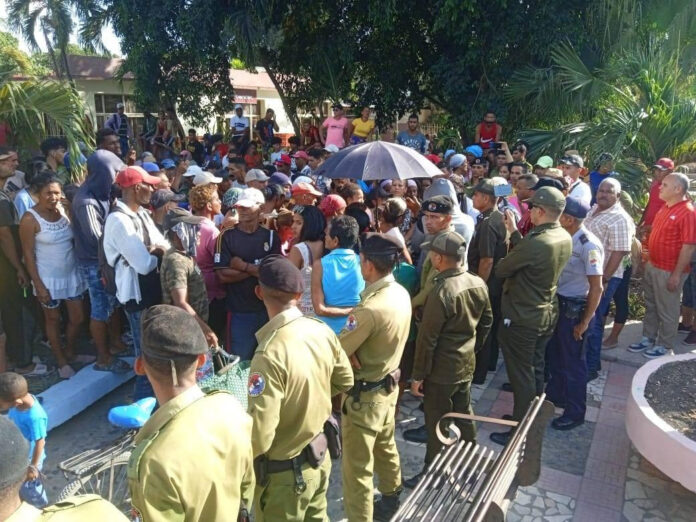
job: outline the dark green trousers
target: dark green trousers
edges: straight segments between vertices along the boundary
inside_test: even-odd
[[[544,363],[546,346],[552,336],[553,330],[544,331],[513,324],[507,326],[501,321],[498,331],[498,338],[506,366],[507,373],[513,392],[514,400],[513,419],[518,421],[522,419],[534,397],[542,393],[544,389]]]
[[[470,390],[471,380],[454,384],[444,384],[434,383],[426,380],[424,384],[424,402],[425,424],[428,436],[425,460],[426,467],[432,462],[442,447],[436,433],[436,424],[443,415],[453,412],[467,414],[473,414],[470,398]],[[476,428],[472,421],[458,420],[456,424],[461,432],[463,441],[476,441]]]

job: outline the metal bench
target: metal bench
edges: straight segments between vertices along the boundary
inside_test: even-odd
[[[545,430],[554,413],[554,406],[542,395],[533,401],[521,422],[455,413],[446,414],[440,420],[437,427],[438,438],[445,446],[430,465],[419,483],[392,518],[392,522],[422,521],[504,522],[508,505],[514,499],[517,487],[532,485],[537,481],[540,473],[542,443]],[[456,425],[450,423],[455,418],[496,424],[516,428],[511,438],[499,453],[476,443],[459,441],[460,432]],[[449,429],[455,436],[448,437],[442,433],[441,428],[450,424]]]

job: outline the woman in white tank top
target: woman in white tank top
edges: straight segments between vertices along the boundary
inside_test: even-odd
[[[323,238],[326,226],[325,218],[319,209],[314,206],[299,206],[294,207],[292,229],[294,241],[294,245],[287,256],[302,272],[305,288],[298,305],[301,311],[306,315],[313,316],[314,312],[311,296],[311,281],[312,265],[315,260],[320,259],[323,254],[324,246]]]
[[[60,377],[69,379],[75,372],[68,363],[76,361],[75,345],[80,326],[84,319],[82,297],[87,288],[86,283],[80,278],[74,253],[73,232],[69,220],[63,211],[60,202],[62,195],[61,184],[52,172],[45,172],[36,176],[32,183],[32,188],[39,198],[37,204],[26,212],[20,223],[19,231],[26,268],[32,280],[33,290],[44,311],[46,332],[52,352],[57,361]],[[66,328],[66,346],[62,347],[60,327],[60,304],[65,301],[68,314],[68,320]]]

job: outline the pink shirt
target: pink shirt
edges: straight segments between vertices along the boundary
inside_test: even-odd
[[[328,117],[323,123],[322,126],[327,129],[326,140],[325,145],[335,145],[339,148],[343,148],[345,146],[344,139],[344,129],[348,128],[350,124],[349,120],[345,117],[342,117],[338,120],[332,117]]]
[[[214,271],[214,258],[217,239],[220,233],[218,229],[212,221],[206,218],[201,224],[200,229],[199,243],[196,252],[196,261],[203,275],[209,300],[225,298],[225,290],[218,281]]]

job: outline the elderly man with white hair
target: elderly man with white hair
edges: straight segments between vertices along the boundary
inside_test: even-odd
[[[680,310],[680,293],[690,269],[691,258],[696,248],[696,215],[688,193],[689,179],[682,173],[671,173],[663,179],[660,189],[659,196],[665,203],[657,213],[654,219],[648,244],[649,256],[643,279],[646,305],[642,341],[629,346],[628,350],[634,352],[642,352],[646,358],[655,358],[667,354],[672,354],[676,341]]]
[[[589,381],[598,377],[598,372],[601,368],[601,346],[606,316],[613,296],[621,282],[623,277],[624,267],[623,261],[626,256],[630,255],[632,242],[635,234],[635,225],[633,220],[623,208],[620,202],[621,184],[616,178],[607,178],[599,185],[596,195],[596,202],[585,219],[585,227],[601,241],[604,251],[603,283],[604,293],[595,313],[595,319],[594,324],[587,334],[586,357]]]

